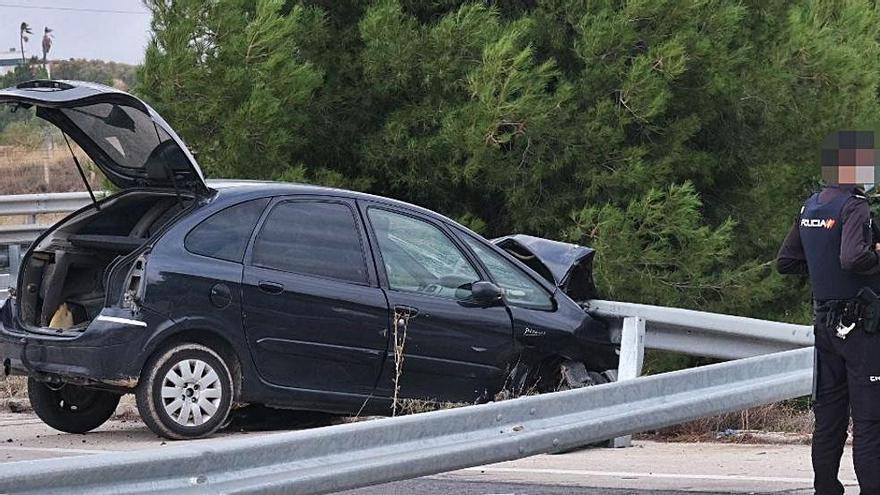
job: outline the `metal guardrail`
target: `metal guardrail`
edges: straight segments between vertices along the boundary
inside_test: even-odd
[[[687,342],[688,334],[707,341],[719,335],[722,343],[739,336],[757,346],[762,342],[769,347],[809,345],[805,327],[738,317],[668,308],[593,300],[591,309],[621,325],[621,360],[618,383],[456,409],[248,439],[209,440],[158,450],[10,464],[0,471],[0,492],[11,490],[24,493],[139,493],[188,489],[195,493],[284,493],[319,494],[529,456],[574,447],[610,438],[809,394],[811,387],[813,350],[797,349],[638,379],[642,357],[654,331],[678,333],[684,345],[676,347],[673,340],[659,340],[666,349],[689,353],[697,350]]]
[[[70,192],[64,193],[30,194],[0,196],[0,215],[31,215],[72,212],[91,202],[88,192]],[[101,197],[102,192],[96,192],[96,197]]]
[[[187,490],[192,493],[259,494],[321,494],[514,459],[579,446],[614,436],[663,427],[704,416],[727,412],[808,394],[811,387],[813,350],[801,349],[615,383],[468,407],[253,438],[225,439],[191,443],[155,450],[6,464],[0,472],[0,492],[53,494],[58,493],[123,494]]]
[[[645,320],[646,330],[644,346],[651,349],[672,351],[690,355],[728,359],[737,359],[813,345],[813,327],[761,320],[751,318],[640,304],[598,300],[589,301],[587,308],[590,312],[618,324],[627,317],[637,317]]]
[[[0,196],[0,217],[17,216],[24,216],[27,223],[7,225],[0,225],[0,300],[7,298],[7,288],[14,284],[21,255],[26,247],[51,225],[38,223],[38,215],[58,213],[70,213],[90,203],[91,199],[87,192],[72,192],[70,193],[30,194]],[[96,191],[96,197],[102,197],[105,193]]]

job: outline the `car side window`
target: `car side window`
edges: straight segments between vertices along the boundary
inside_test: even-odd
[[[443,231],[427,222],[409,216],[371,207],[367,212],[374,231],[390,288],[398,291],[411,292],[456,299],[465,299],[470,297],[470,285],[481,278],[463,254]]]
[[[368,281],[362,244],[354,213],[347,205],[335,202],[315,201],[290,201],[277,204],[268,215],[255,239],[251,263],[256,266],[294,273],[317,276],[364,284]]]
[[[186,235],[184,243],[186,249],[193,253],[223,260],[241,263],[246,248],[256,224],[269,201],[268,197],[241,203],[219,211],[201,222]]]
[[[539,284],[511,262],[470,235],[462,233],[462,238],[484,265],[497,284],[503,289],[507,303],[511,305],[532,309],[549,310],[554,307],[550,294]]]

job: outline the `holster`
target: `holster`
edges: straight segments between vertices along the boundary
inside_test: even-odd
[[[849,300],[839,300],[826,304],[827,312],[825,316],[825,325],[827,328],[834,329],[841,327],[847,327],[855,322],[857,328],[861,328],[862,303],[857,299],[851,299]]]
[[[861,315],[861,327],[867,333],[872,334],[877,332],[880,327],[880,298],[871,288],[865,287],[858,292],[856,299],[859,303]]]

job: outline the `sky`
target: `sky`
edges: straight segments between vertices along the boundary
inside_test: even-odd
[[[98,59],[135,64],[142,63],[144,50],[149,38],[150,13],[140,0],[0,0],[0,52],[5,52],[12,47],[19,48],[19,29],[21,22],[27,22],[34,31],[25,47],[26,54],[41,56],[43,30],[46,25],[53,30],[53,43],[49,59],[62,59],[75,58]]]

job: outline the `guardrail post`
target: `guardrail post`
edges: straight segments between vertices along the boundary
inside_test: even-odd
[[[20,249],[20,245],[16,243],[8,245],[8,257],[10,280],[10,284],[14,284],[13,280],[17,280],[17,275],[19,268],[21,257]]]
[[[644,360],[645,338],[645,320],[640,317],[625,317],[623,321],[618,372],[618,381],[631,380],[641,375]],[[631,446],[631,436],[613,438],[608,445],[613,448],[623,448]]]

